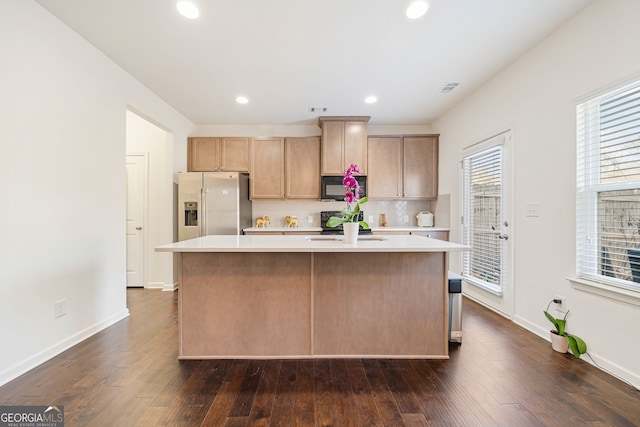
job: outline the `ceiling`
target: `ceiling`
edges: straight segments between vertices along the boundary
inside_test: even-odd
[[[587,5],[591,0],[430,0],[431,8],[425,17],[413,22],[403,16],[407,0],[194,0],[200,10],[200,18],[191,21],[177,13],[174,0],[35,0],[95,46],[157,95],[198,125],[243,124],[276,124],[283,125],[316,123],[318,115],[370,115],[372,125],[426,125],[453,106]],[[450,93],[439,92],[450,81],[460,85]],[[235,100],[238,95],[245,95],[251,101],[241,106]],[[364,104],[367,95],[377,95],[378,103]],[[310,112],[308,107],[327,107],[327,112]]]

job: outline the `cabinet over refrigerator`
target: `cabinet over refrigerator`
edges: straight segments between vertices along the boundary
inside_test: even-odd
[[[250,227],[252,223],[252,207],[249,198],[249,190],[248,175],[235,172],[187,172],[178,174],[178,240],[181,241],[208,235],[234,235],[242,234],[242,229]]]

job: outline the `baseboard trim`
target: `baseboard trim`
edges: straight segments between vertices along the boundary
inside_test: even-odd
[[[172,284],[165,284],[162,289],[163,291],[172,292],[176,291],[178,288],[178,283],[176,282]]]
[[[129,310],[125,309],[104,320],[93,325],[53,345],[0,373],[0,386],[4,385],[65,351],[86,339],[125,318],[130,315]]]
[[[147,284],[145,286],[146,289],[164,289],[166,285],[164,282],[147,282]]]

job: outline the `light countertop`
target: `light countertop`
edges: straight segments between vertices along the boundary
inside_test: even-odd
[[[360,236],[358,243],[354,245],[344,244],[343,236],[297,235],[274,236],[266,235],[216,235],[197,238],[155,247],[156,252],[454,252],[470,250],[468,246],[420,236],[410,235],[400,235],[378,236],[366,235]]]
[[[242,230],[245,232],[274,232],[272,233],[293,232],[301,233],[308,232],[322,232],[322,227],[300,227],[296,228],[292,227],[270,227],[252,227]],[[374,233],[377,232],[387,231],[394,232],[415,232],[422,231],[426,232],[435,231],[449,231],[449,228],[443,227],[429,227],[407,226],[381,227],[372,226],[371,229]]]

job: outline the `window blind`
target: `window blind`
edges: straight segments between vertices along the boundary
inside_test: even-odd
[[[463,216],[464,228],[464,243],[472,247],[471,251],[465,253],[463,265],[464,274],[466,279],[496,292],[502,292],[503,257],[502,252],[502,243],[500,239],[503,221],[502,174],[502,146],[494,146],[464,157],[463,162],[464,186],[464,212]]]
[[[577,174],[577,270],[578,276],[614,285],[640,289],[640,82],[629,85],[583,102],[577,106]]]

